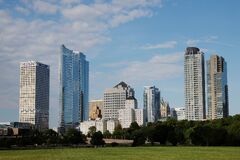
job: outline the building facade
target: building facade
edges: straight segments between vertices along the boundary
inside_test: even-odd
[[[160,117],[162,118],[166,118],[170,116],[170,107],[168,102],[163,100],[164,99],[161,99],[160,106]]]
[[[177,107],[179,108],[174,108],[176,114],[176,118],[178,121],[183,120],[187,119],[186,118],[185,113],[185,107]]]
[[[135,123],[136,121],[139,126],[144,126],[145,124],[146,117],[144,109],[138,108],[139,109],[134,109],[135,115]]]
[[[89,103],[89,118],[92,120],[96,120],[94,119],[100,118],[100,119],[102,118],[103,104],[103,100],[91,100]]]
[[[69,49],[63,45],[61,46],[60,63],[60,98],[59,96],[60,104],[60,131],[63,132],[69,128],[74,128],[79,125],[79,123],[85,120],[88,120],[89,114],[88,104],[89,100],[89,73],[89,63],[86,59],[86,57],[83,53],[74,51]]]
[[[123,109],[119,109],[119,117],[118,119],[123,129],[124,128],[129,128],[132,122],[133,123],[135,120],[135,108],[137,108],[137,100],[133,97],[128,97],[125,102],[125,108]]]
[[[94,120],[90,120],[88,121],[80,122],[79,128],[81,132],[85,135],[87,135],[89,131],[89,128],[92,127],[96,127],[96,121]]]
[[[107,129],[107,121],[102,119],[98,119],[96,120],[90,120],[79,123],[81,124],[76,128],[79,128],[82,133],[86,135],[88,134],[90,126],[91,127],[95,127],[96,129],[96,131],[101,131],[103,134]]]
[[[186,50],[184,60],[184,65],[185,95],[185,103],[186,119],[189,120],[197,120],[195,121],[203,120],[206,118],[205,99],[205,76],[204,53],[199,50],[198,48],[194,47],[188,47]]]
[[[107,129],[112,135],[114,131],[117,126],[118,126],[119,122],[119,121],[115,119],[111,119],[107,121]]]
[[[50,75],[49,66],[35,61],[31,61],[27,62],[21,62],[20,65],[20,88],[19,109],[19,121],[22,122],[30,123],[35,125],[36,129],[40,130],[44,130],[49,128],[49,73]]]
[[[120,82],[119,84],[114,87],[110,89],[105,90],[104,95],[103,115],[103,119],[118,119],[119,115],[119,109],[124,109],[125,107],[125,102],[128,97],[134,97],[134,93],[135,95],[133,88],[132,88],[124,82]]]
[[[209,119],[213,119],[224,118],[229,116],[229,110],[228,93],[227,74],[227,64],[223,57],[216,55],[212,55],[208,61],[207,62],[207,82],[208,102],[208,117]]]
[[[144,88],[144,92],[143,99],[144,109],[146,113],[146,122],[156,122],[159,118],[160,120],[160,93],[159,89],[154,86],[147,86],[145,87]]]

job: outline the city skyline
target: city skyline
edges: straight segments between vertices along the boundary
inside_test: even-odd
[[[156,85],[161,91],[162,95],[169,103],[171,107],[184,106],[183,56],[186,46],[197,46],[205,53],[205,59],[209,59],[210,55],[215,54],[224,57],[228,64],[229,106],[230,115],[240,113],[238,98],[240,87],[238,83],[239,77],[238,71],[240,55],[237,54],[239,43],[238,37],[240,24],[237,20],[240,16],[239,6],[240,2],[236,1],[229,2],[225,1],[180,1],[171,0],[165,1],[130,1],[90,1],[72,4],[62,1],[57,3],[44,1],[34,1],[27,3],[15,1],[0,1],[0,30],[3,40],[0,44],[0,73],[5,76],[0,78],[0,97],[1,101],[0,108],[0,121],[10,121],[10,116],[13,121],[18,121],[18,113],[19,71],[18,66],[21,61],[36,60],[51,66],[50,113],[50,127],[58,126],[59,107],[58,102],[59,94],[58,81],[58,66],[59,44],[65,44],[70,48],[77,49],[85,53],[90,63],[90,99],[102,99],[104,90],[121,81],[125,81],[135,89],[140,108],[144,107],[142,101],[143,86],[150,85]],[[79,14],[78,9],[83,10]]]

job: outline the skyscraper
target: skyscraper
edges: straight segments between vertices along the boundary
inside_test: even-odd
[[[201,120],[205,119],[206,114],[205,113],[205,80],[204,59],[204,53],[199,50],[198,48],[192,47],[188,47],[185,52],[184,67],[185,88],[185,103],[186,119],[189,120]]]
[[[160,120],[160,93],[159,89],[154,86],[145,86],[144,89],[144,93],[143,97],[144,101],[144,109],[146,113],[146,122],[156,122],[159,118]]]
[[[227,75],[227,64],[224,59],[224,58],[217,55],[212,55],[210,59],[210,60],[207,61],[207,81],[208,101],[208,118],[211,119],[215,119],[227,117],[229,114],[228,95]]]
[[[120,82],[120,83],[115,86],[115,87],[105,90],[104,95],[104,101],[103,114],[103,118],[106,119],[118,119],[118,110],[120,109],[124,109],[125,107],[125,102],[128,97],[134,97],[134,89],[132,88],[124,82]]]
[[[60,128],[64,133],[64,129],[73,128],[79,125],[80,121],[88,120],[89,111],[88,110],[88,104],[89,94],[88,96],[89,88],[89,63],[86,59],[86,57],[83,53],[74,51],[69,49],[63,45],[61,46],[60,65]]]
[[[36,129],[42,130],[47,129],[48,129],[49,125],[49,66],[38,62],[33,61],[29,61],[27,62],[21,62],[20,65],[20,88],[19,109],[19,121],[22,122],[26,122],[34,124]]]

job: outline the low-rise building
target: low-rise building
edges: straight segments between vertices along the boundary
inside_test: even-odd
[[[111,119],[107,121],[107,129],[112,135],[116,127],[119,123],[120,122],[116,119]]]
[[[101,131],[103,134],[107,129],[107,121],[102,119],[100,120],[101,119],[95,121],[96,123],[95,128],[96,126],[96,131]]]
[[[183,107],[178,107],[180,108],[175,108],[176,116],[177,116],[177,120],[185,120],[186,119],[185,114],[185,108]]]
[[[83,134],[87,135],[89,131],[89,128],[93,126],[96,127],[96,122],[92,120],[88,120],[90,121],[85,121],[80,123],[80,130]]]

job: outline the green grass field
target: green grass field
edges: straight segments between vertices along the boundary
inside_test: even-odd
[[[134,148],[128,147],[123,147],[119,148],[76,148],[54,149],[50,149],[28,150],[16,150],[0,151],[0,160],[209,160],[207,159],[216,160],[240,160],[240,147],[138,147]]]

